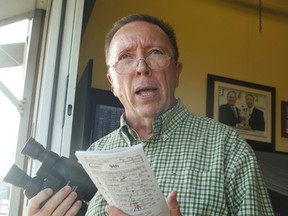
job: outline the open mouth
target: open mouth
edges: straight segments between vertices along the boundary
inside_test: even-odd
[[[156,88],[143,88],[145,89],[140,89],[136,91],[136,94],[139,95],[146,96],[147,94],[147,96],[152,94],[153,93],[158,89]]]

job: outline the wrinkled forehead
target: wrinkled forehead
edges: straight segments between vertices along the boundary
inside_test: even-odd
[[[153,24],[142,21],[135,21],[125,25],[118,30],[113,37],[110,44],[109,51],[109,56],[116,55],[120,52],[124,50],[131,50],[136,49],[139,47],[144,49],[151,47],[159,47],[172,54],[172,47],[168,37],[163,30],[159,27]]]

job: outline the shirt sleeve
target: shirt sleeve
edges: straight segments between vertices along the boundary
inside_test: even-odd
[[[247,145],[245,140],[238,136],[234,141],[238,144],[233,151],[228,151],[230,152],[227,160],[226,175],[227,175],[226,179],[227,191],[226,193],[230,215],[252,215],[270,215],[274,215],[273,212],[269,196],[263,179],[262,174],[254,153],[252,149]]]

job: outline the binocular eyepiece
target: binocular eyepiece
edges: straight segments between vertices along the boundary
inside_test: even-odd
[[[14,164],[12,166],[5,177],[4,181],[12,184],[23,189],[26,196],[29,199],[36,195],[40,191],[45,188],[51,188],[55,194],[59,190],[66,185],[69,185],[77,194],[77,199],[82,201],[82,206],[77,216],[85,215],[87,208],[87,202],[89,202],[97,191],[96,187],[86,172],[83,168],[82,165],[70,159],[65,157],[61,157],[57,154],[53,152],[46,149],[32,138],[30,138],[27,142],[21,153],[26,155],[34,159],[38,160],[42,163],[37,171],[36,176],[32,178]]]

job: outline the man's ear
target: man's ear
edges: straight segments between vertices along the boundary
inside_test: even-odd
[[[112,79],[109,71],[108,70],[106,75],[107,79],[112,86]]]
[[[109,71],[108,71],[106,76],[108,80],[111,85],[111,91],[114,95],[116,98],[117,96],[115,93],[113,85],[113,80]]]

